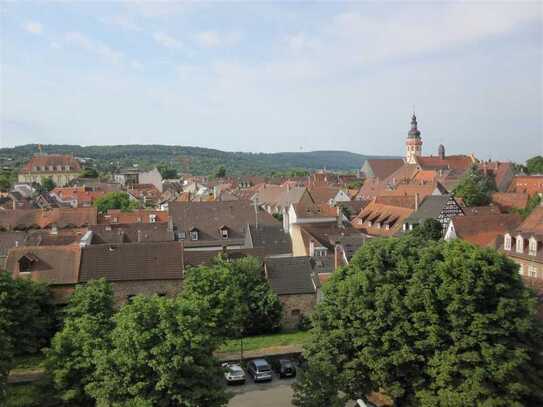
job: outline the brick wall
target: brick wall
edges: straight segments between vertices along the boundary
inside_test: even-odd
[[[279,295],[279,299],[283,306],[283,314],[281,322],[282,327],[287,330],[291,329],[295,329],[302,315],[309,316],[312,312],[316,303],[316,294],[291,294],[289,295]]]

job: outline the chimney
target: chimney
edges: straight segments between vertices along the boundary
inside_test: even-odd
[[[336,207],[337,211],[337,227],[339,228],[343,228],[343,214],[340,205],[339,205]]]
[[[419,204],[419,194],[417,191],[415,194],[415,211],[418,210]]]
[[[309,256],[312,257],[314,256],[315,250],[315,244],[314,240],[310,240],[309,247]]]
[[[341,248],[338,242],[337,241],[334,247],[334,271],[335,271],[339,268],[340,258],[339,258],[341,254]]]

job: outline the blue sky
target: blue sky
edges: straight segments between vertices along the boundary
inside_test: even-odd
[[[538,2],[419,3],[397,2],[346,3],[342,2],[30,2],[0,2],[0,147],[31,143],[96,144],[170,144],[199,146],[234,151],[264,152],[336,149],[369,154],[403,154],[413,104],[417,112],[426,154],[434,154],[442,142],[450,153],[473,153],[480,158],[523,160],[543,151],[543,5]]]

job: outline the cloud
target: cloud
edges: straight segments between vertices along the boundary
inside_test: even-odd
[[[102,17],[98,20],[102,23],[108,25],[116,26],[126,31],[140,31],[142,30],[141,26],[136,23],[132,18],[126,15],[116,15],[112,16]]]
[[[179,49],[183,47],[183,43],[170,35],[164,32],[160,31],[161,32],[155,32],[153,35],[153,39],[161,46],[166,48],[175,49]]]
[[[225,46],[232,46],[238,44],[241,38],[241,34],[238,32],[221,32],[211,30],[207,31],[198,32],[194,37],[196,42],[199,46],[206,48],[213,48]]]
[[[69,32],[65,34],[65,42],[71,45],[85,50],[98,56],[111,63],[116,64],[120,63],[124,58],[123,53],[113,49],[107,45],[99,41],[90,38],[79,32]]]
[[[23,29],[29,33],[33,34],[40,35],[43,33],[43,27],[41,23],[34,21],[28,21],[23,25]]]

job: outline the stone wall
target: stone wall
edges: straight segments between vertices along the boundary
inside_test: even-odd
[[[279,299],[283,306],[283,314],[281,322],[282,328],[287,330],[296,329],[298,323],[303,315],[308,316],[312,313],[316,303],[316,294],[290,294],[288,295],[278,295]]]
[[[111,282],[114,291],[115,305],[119,306],[127,302],[131,296],[142,294],[145,295],[151,295],[155,294],[168,296],[169,297],[173,297],[182,290],[183,282],[182,280],[149,280],[145,281],[117,281]]]

